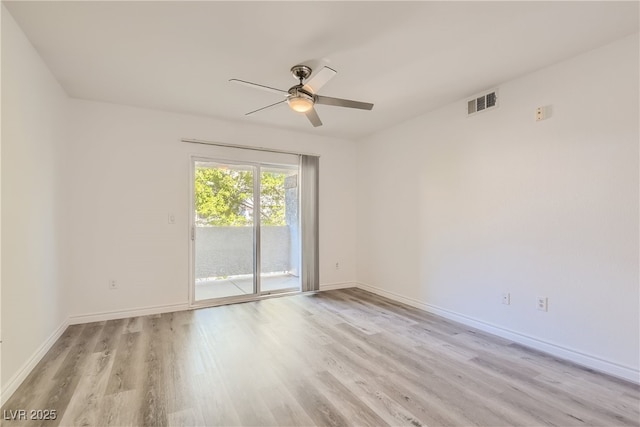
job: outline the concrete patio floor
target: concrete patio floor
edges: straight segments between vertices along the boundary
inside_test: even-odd
[[[214,279],[196,282],[195,289],[195,301],[210,299],[252,294],[253,292],[253,280],[252,276],[236,276],[225,279]],[[266,292],[300,287],[299,277],[288,274],[279,274],[277,275],[266,275],[261,277],[261,286],[262,292]]]

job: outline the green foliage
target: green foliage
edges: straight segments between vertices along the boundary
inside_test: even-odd
[[[196,224],[200,226],[248,226],[253,224],[253,171],[204,167],[195,169],[195,179]],[[261,179],[261,213],[262,225],[285,225],[285,197],[284,184],[285,174],[268,172],[263,172]]]
[[[275,226],[282,225],[286,225],[285,216],[285,192],[284,185],[285,175],[280,173],[267,172],[263,172],[261,178],[261,191],[260,198],[262,225],[270,225]]]

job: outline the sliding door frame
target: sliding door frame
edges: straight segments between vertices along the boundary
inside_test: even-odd
[[[200,155],[190,155],[189,180],[189,267],[189,307],[194,308],[206,307],[257,300],[271,297],[295,294],[301,293],[302,285],[302,276],[300,276],[298,288],[288,288],[275,290],[264,293],[261,288],[261,205],[260,197],[261,193],[261,174],[263,168],[274,167],[289,167],[293,165],[264,162],[233,160],[217,157],[212,157]],[[195,301],[195,274],[196,244],[195,203],[195,174],[197,162],[203,162],[244,166],[250,166],[253,170],[253,293]],[[300,228],[300,206],[301,200],[300,189],[301,179],[300,166],[298,165],[297,181],[298,197],[298,223]],[[300,253],[302,246],[299,238],[295,249]]]

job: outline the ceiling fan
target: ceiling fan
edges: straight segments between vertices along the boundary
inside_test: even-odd
[[[260,89],[284,95],[285,99],[250,112],[244,115],[250,115],[286,102],[294,112],[304,113],[314,127],[322,126],[322,123],[314,107],[315,104],[319,104],[366,110],[370,110],[374,107],[372,103],[368,103],[318,95],[317,92],[331,79],[338,73],[334,70],[326,66],[314,74],[312,78],[305,82],[304,81],[311,76],[312,69],[305,65],[296,65],[291,68],[291,72],[294,78],[299,80],[299,84],[293,86],[287,91],[238,79],[229,79],[230,82],[238,83],[250,87]]]

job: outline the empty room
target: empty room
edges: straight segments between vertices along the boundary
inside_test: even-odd
[[[14,426],[640,426],[640,1],[499,2],[363,1],[1,1],[0,279],[0,424]]]

